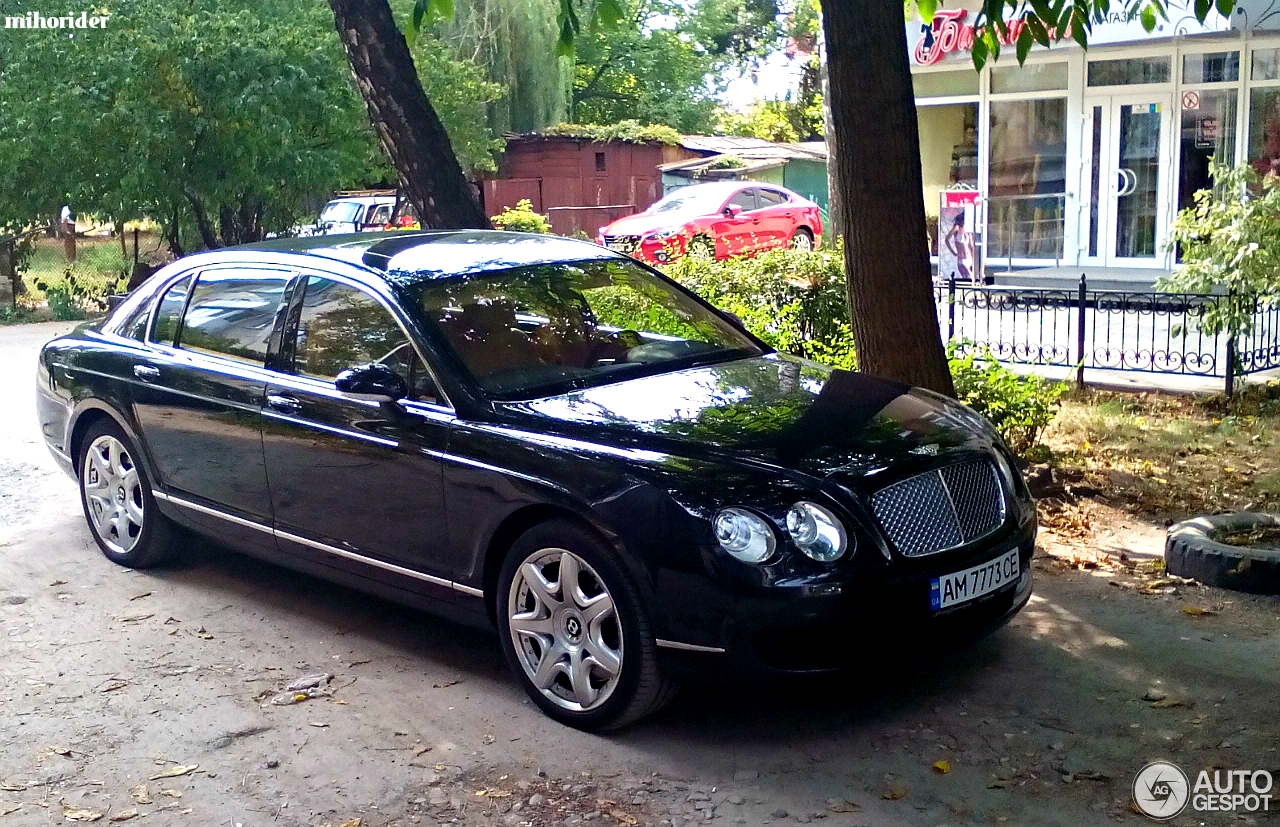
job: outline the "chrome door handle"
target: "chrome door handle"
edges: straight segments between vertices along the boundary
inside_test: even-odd
[[[300,401],[294,397],[287,395],[268,394],[266,398],[267,407],[283,413],[295,414],[301,411],[302,405]]]
[[[160,374],[159,368],[150,365],[142,364],[138,364],[133,367],[134,376],[140,379],[147,380],[158,378]]]

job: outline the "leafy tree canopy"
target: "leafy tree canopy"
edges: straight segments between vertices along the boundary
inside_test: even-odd
[[[180,228],[194,229],[203,247],[250,241],[290,226],[313,199],[385,171],[335,38],[326,36],[326,7],[288,0],[194,0],[180,5],[161,0],[111,0],[109,27],[91,31],[25,30],[8,33],[0,57],[0,151],[0,215],[28,219],[52,213],[67,201],[79,212],[123,220],[149,214],[162,222],[173,247],[180,251],[193,238],[180,236]]]

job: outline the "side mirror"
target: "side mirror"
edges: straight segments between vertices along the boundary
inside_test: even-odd
[[[731,218],[736,218],[743,210],[741,205],[731,203],[731,204],[726,205],[723,212],[727,216]]]
[[[336,377],[335,386],[337,390],[351,397],[368,401],[392,402],[405,398],[408,394],[407,384],[401,376],[383,364],[371,363],[344,370]]]

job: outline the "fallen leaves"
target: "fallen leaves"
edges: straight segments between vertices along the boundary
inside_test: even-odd
[[[945,760],[937,760],[932,765],[932,769],[939,774],[946,774],[950,772],[951,768],[949,761]]]
[[[130,789],[130,796],[136,803],[143,804],[152,804],[153,800],[150,795],[147,785],[144,783],[136,786]]]
[[[184,776],[196,771],[199,767],[198,763],[189,765],[176,765],[151,776],[148,780],[156,780]]]
[[[1193,617],[1200,617],[1216,615],[1218,613],[1211,609],[1198,606],[1184,606],[1182,609],[1183,613]]]
[[[633,816],[621,810],[611,810],[609,815],[621,824],[631,827],[638,824],[638,820]]]
[[[909,786],[900,782],[895,782],[887,786],[881,795],[881,798],[887,800],[900,800],[906,797],[909,792]]]
[[[122,822],[130,820],[137,817],[140,814],[136,807],[116,812],[109,817],[109,821],[116,822]]]
[[[63,802],[63,818],[69,821],[92,822],[100,820],[104,815],[100,812],[82,808],[72,807]]]

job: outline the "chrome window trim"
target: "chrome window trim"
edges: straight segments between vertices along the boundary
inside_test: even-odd
[[[707,653],[723,653],[727,651],[724,648],[679,642],[663,639],[655,639],[655,644],[660,647],[678,650]]]
[[[228,513],[221,510],[153,489],[151,494],[157,499],[249,528],[330,554],[447,588],[470,597],[483,598],[485,594],[482,590],[444,578],[428,574],[334,546]]]

